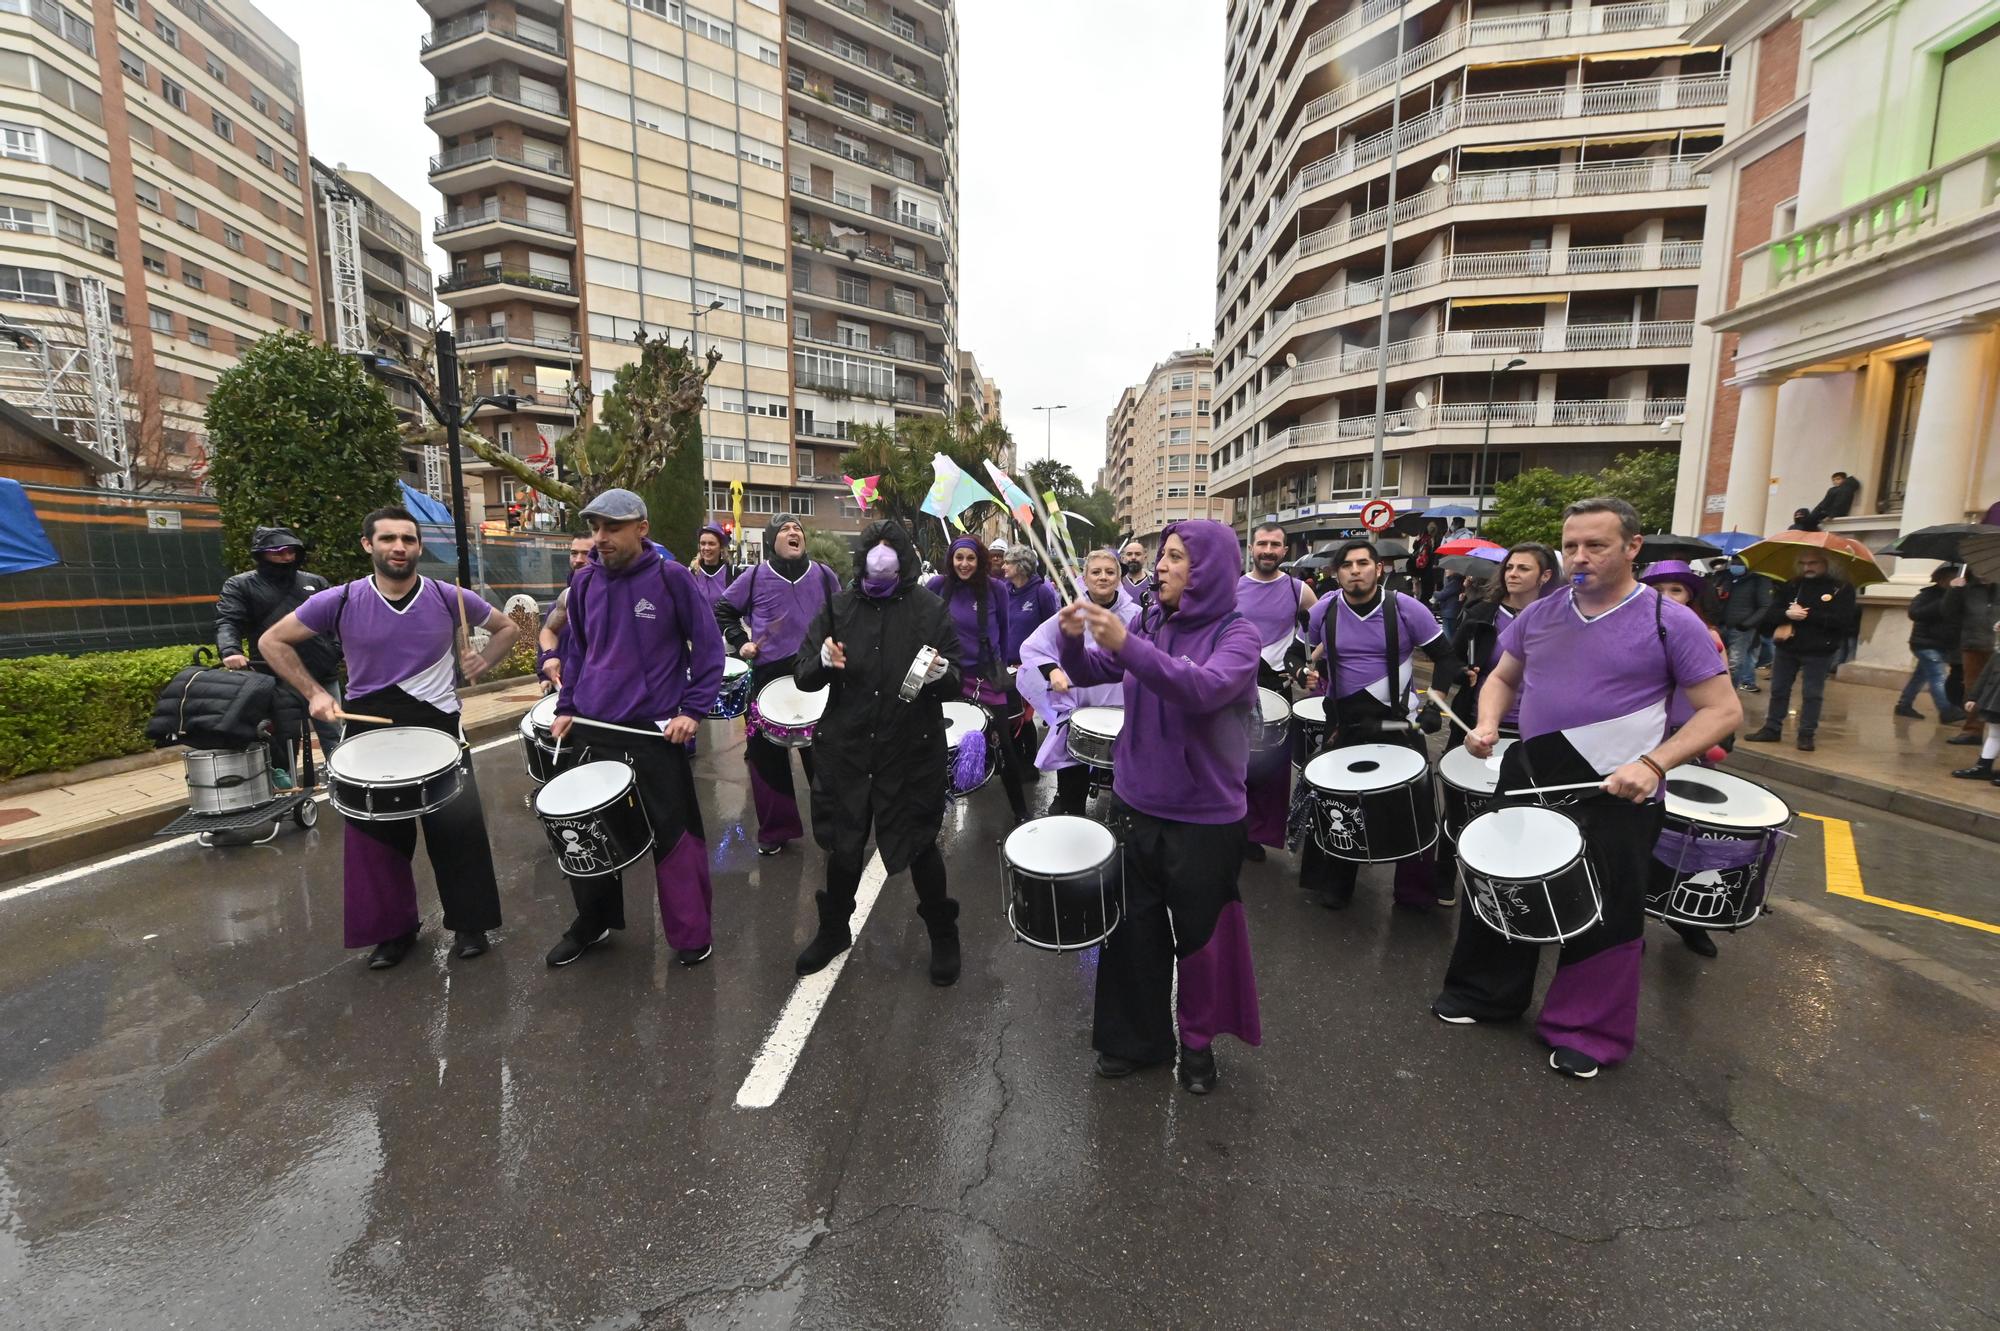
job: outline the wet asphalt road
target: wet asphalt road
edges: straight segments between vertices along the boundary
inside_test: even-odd
[[[933,990],[907,879],[891,879],[782,1096],[771,1110],[736,1109],[735,1094],[793,986],[790,959],[812,929],[817,850],[758,860],[743,834],[747,794],[739,752],[708,726],[702,771],[718,898],[716,958],[692,972],[673,966],[641,875],[628,875],[630,933],[560,973],[541,960],[570,915],[510,744],[479,756],[509,923],[486,958],[447,964],[429,891],[426,943],[400,970],[371,974],[339,947],[338,817],[262,848],[217,853],[183,845],[0,903],[0,1326],[29,1328],[1252,1327],[1451,1325],[1490,1327],[1968,1327],[2000,1322],[2000,937],[1826,894],[1820,825],[1801,820],[1777,913],[1701,962],[1658,927],[1651,931],[1638,1057],[1585,1085],[1550,1075],[1528,1027],[1445,1028],[1426,1015],[1454,924],[1389,911],[1386,871],[1368,872],[1355,909],[1329,914],[1296,890],[1289,856],[1245,870],[1267,1044],[1219,1043],[1223,1084],[1204,1101],[1183,1094],[1164,1069],[1108,1084],[1089,1075],[1090,958],[1033,953],[1006,935],[993,848],[1005,802],[993,786],[947,824],[954,893],[965,903],[966,970],[956,990]],[[1868,892],[1999,921],[1992,846],[1789,791],[1805,809],[1851,818]]]

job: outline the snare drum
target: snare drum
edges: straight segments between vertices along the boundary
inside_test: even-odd
[[[1108,706],[1090,706],[1076,709],[1069,717],[1067,747],[1068,755],[1078,763],[1109,772],[1113,764],[1113,751],[1124,720],[1124,708]]]
[[[216,815],[240,812],[271,802],[276,798],[267,747],[259,742],[243,749],[221,750],[196,749],[184,753],[184,774],[189,796],[189,811],[194,814]]]
[[[638,796],[633,769],[620,761],[590,761],[556,775],[535,797],[535,809],[563,874],[583,879],[615,874],[650,850],[655,837]]]
[[[462,785],[462,749],[459,739],[442,731],[418,726],[396,726],[347,735],[327,761],[330,803],[345,817],[359,821],[392,821],[416,818],[439,809],[459,795]]]
[[[1729,773],[1692,765],[1671,768],[1666,777],[1665,823],[1655,847],[1645,912],[1668,923],[1731,931],[1747,926],[1761,915],[1778,868],[1793,813],[1784,800],[1760,786]]]
[[[1496,744],[1490,759],[1475,759],[1464,746],[1454,747],[1445,754],[1438,766],[1442,835],[1455,845],[1464,827],[1475,817],[1490,810],[1497,790],[1501,763],[1505,751],[1517,741],[1503,738]]]
[[[1252,721],[1251,738],[1251,753],[1259,757],[1284,750],[1289,737],[1292,707],[1282,694],[1270,689],[1261,687],[1257,689],[1258,707]]]
[[[949,793],[954,797],[965,797],[989,782],[997,769],[998,751],[987,713],[976,704],[955,699],[942,704],[948,758],[947,775]],[[965,747],[971,741],[973,748]]]
[[[712,719],[732,719],[744,715],[750,706],[752,673],[749,663],[741,658],[731,656],[725,658],[722,682],[716,698],[707,714]]]
[[[1313,695],[1298,700],[1291,704],[1292,715],[1298,726],[1303,752],[1307,761],[1320,752],[1329,737],[1330,729],[1327,714],[1327,699],[1321,695]],[[1294,764],[1303,767],[1303,761]]]
[[[824,688],[810,692],[802,691],[791,677],[781,677],[770,681],[758,691],[749,709],[749,724],[768,741],[783,748],[802,749],[812,746],[816,725],[823,716],[828,700],[828,690]]]
[[[1313,833],[1321,848],[1333,858],[1364,863],[1378,863],[1415,857],[1430,849],[1437,840],[1437,822],[1426,755],[1401,744],[1365,744],[1336,749],[1311,760],[1304,769]]]
[[[1103,824],[1079,816],[1057,815],[1030,820],[1014,830],[1003,842],[1001,854],[1008,923],[1020,940],[1042,950],[1064,952],[1099,945],[1120,922],[1124,909],[1122,862],[1116,837]]]
[[[1490,811],[1473,818],[1460,833],[1458,848],[1462,880],[1471,895],[1471,908],[1483,923],[1508,940],[1538,944],[1563,942],[1595,926],[1602,919],[1602,899],[1585,854],[1583,833],[1577,822],[1559,810],[1536,806],[1516,806]]]
[[[579,760],[581,748],[573,734],[565,744],[557,745],[552,729],[556,716],[557,695],[551,694],[541,700],[524,716],[519,729],[519,737],[527,773],[536,784],[544,784],[560,772],[575,765]]]

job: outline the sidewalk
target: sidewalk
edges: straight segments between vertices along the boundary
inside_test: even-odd
[[[172,749],[137,759],[119,759],[78,770],[70,784],[51,785],[45,777],[0,783],[0,883],[134,845],[186,811],[187,797],[180,749]],[[537,682],[521,678],[470,691],[464,695],[464,730],[474,744],[506,733],[517,725],[520,714],[541,697]]]
[[[1916,705],[1927,719],[1911,720],[1892,716],[1897,691],[1835,679],[1829,680],[1814,753],[1800,753],[1795,747],[1799,693],[1795,690],[1782,744],[1746,744],[1740,739],[1724,766],[1750,778],[1778,780],[2000,843],[2000,789],[1988,783],[1952,779],[1949,771],[1970,765],[1978,758],[1978,748],[1946,745],[1959,728],[1939,725],[1929,696],[1920,696]],[[1759,673],[1763,694],[1738,694],[1744,705],[1744,735],[1758,728],[1767,713],[1769,677]]]

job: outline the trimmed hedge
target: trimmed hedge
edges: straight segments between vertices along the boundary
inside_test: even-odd
[[[50,770],[65,770],[96,760],[149,751],[153,746],[144,733],[160,690],[192,660],[193,647],[172,647],[67,657],[53,655],[0,660],[0,780]]]

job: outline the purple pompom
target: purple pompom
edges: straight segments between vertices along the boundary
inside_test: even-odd
[[[981,731],[966,734],[959,743],[951,785],[953,791],[968,792],[977,787],[984,780],[987,754],[987,742],[985,734]]]

